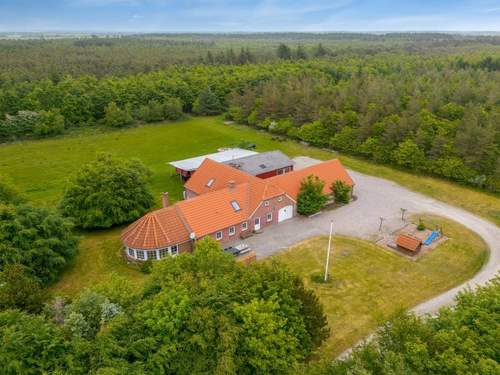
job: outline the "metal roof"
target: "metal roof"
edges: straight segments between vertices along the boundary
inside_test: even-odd
[[[210,159],[221,163],[254,155],[258,154],[257,152],[244,149],[236,148],[232,148],[214,153],[195,157],[187,159],[169,162],[169,164],[176,168],[186,171],[193,171],[197,169],[206,158]]]
[[[237,159],[224,162],[224,164],[229,165],[252,175],[257,175],[278,169],[294,165],[293,161],[280,151],[272,151],[239,158]]]

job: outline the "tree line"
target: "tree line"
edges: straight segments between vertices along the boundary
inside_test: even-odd
[[[500,171],[499,153],[500,137],[500,73],[495,67],[497,57],[465,60],[441,56],[415,56],[402,53],[338,59],[292,59],[298,53],[283,45],[279,49],[282,56],[278,62],[265,64],[173,66],[160,71],[123,77],[112,76],[100,79],[92,76],[66,77],[59,81],[47,79],[28,82],[3,82],[0,94],[0,142],[57,135],[74,128],[101,126],[110,127],[130,126],[137,123],[179,119],[186,113],[212,115],[226,112],[229,119],[320,146],[368,158],[377,162],[392,164],[407,170],[442,176],[466,184],[498,192]]]

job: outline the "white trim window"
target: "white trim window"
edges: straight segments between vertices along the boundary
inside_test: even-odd
[[[218,231],[215,236],[216,240],[221,240],[223,236],[223,235],[222,231]]]
[[[178,245],[174,245],[170,247],[170,254],[174,256],[178,254]]]
[[[264,204],[265,207],[268,207],[269,205],[269,201],[265,201]]]
[[[244,231],[248,230],[248,222],[244,221],[246,222],[242,222],[241,227],[241,231]]]
[[[159,255],[160,259],[167,257],[169,254],[169,248],[164,248],[159,250]]]
[[[135,250],[131,248],[128,248],[128,255],[133,258],[135,258]]]
[[[148,261],[150,259],[157,259],[157,255],[156,250],[148,250],[147,253],[147,257]]]
[[[236,233],[236,229],[235,226],[231,226],[230,228],[229,226],[229,235],[232,236]]]
[[[267,222],[271,222],[273,218],[273,216],[272,212],[268,212],[270,213],[267,213]]]
[[[283,201],[283,197],[281,196],[279,197],[278,198],[278,202],[282,202]]]
[[[143,250],[136,250],[136,258],[140,260],[144,260],[145,258],[145,254]]]

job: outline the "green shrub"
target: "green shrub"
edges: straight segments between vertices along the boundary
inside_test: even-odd
[[[299,214],[308,216],[318,212],[323,208],[326,202],[327,198],[325,194],[323,194],[323,190],[325,183],[316,176],[310,175],[308,177],[304,178],[301,182],[300,190],[297,197],[297,211]]]
[[[336,180],[331,186],[331,190],[334,196],[335,200],[335,202],[344,203],[348,203],[350,199],[350,197],[351,187],[344,182],[340,180]]]
[[[419,222],[417,226],[417,230],[422,231],[423,231],[427,228],[426,227],[422,219],[419,219]]]
[[[142,272],[146,274],[150,274],[152,272],[153,266],[153,261],[150,259],[144,261],[140,266],[141,273]]]

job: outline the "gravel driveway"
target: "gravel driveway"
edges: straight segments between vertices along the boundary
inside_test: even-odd
[[[434,313],[441,307],[452,303],[457,292],[467,287],[485,283],[494,276],[500,269],[500,228],[488,221],[461,209],[411,191],[391,181],[348,170],[356,184],[354,192],[358,199],[346,206],[330,211],[324,211],[320,215],[310,218],[296,217],[266,230],[262,233],[244,240],[256,251],[259,258],[269,256],[298,242],[314,236],[328,234],[330,221],[334,220],[334,233],[373,240],[379,236],[380,217],[384,218],[382,228],[382,232],[390,232],[403,226],[401,218],[401,208],[407,209],[406,216],[416,213],[427,213],[439,215],[457,221],[480,235],[489,246],[491,253],[489,259],[482,269],[469,281],[444,293],[416,306],[413,310],[417,313]],[[304,157],[295,158],[297,170],[318,161]]]

